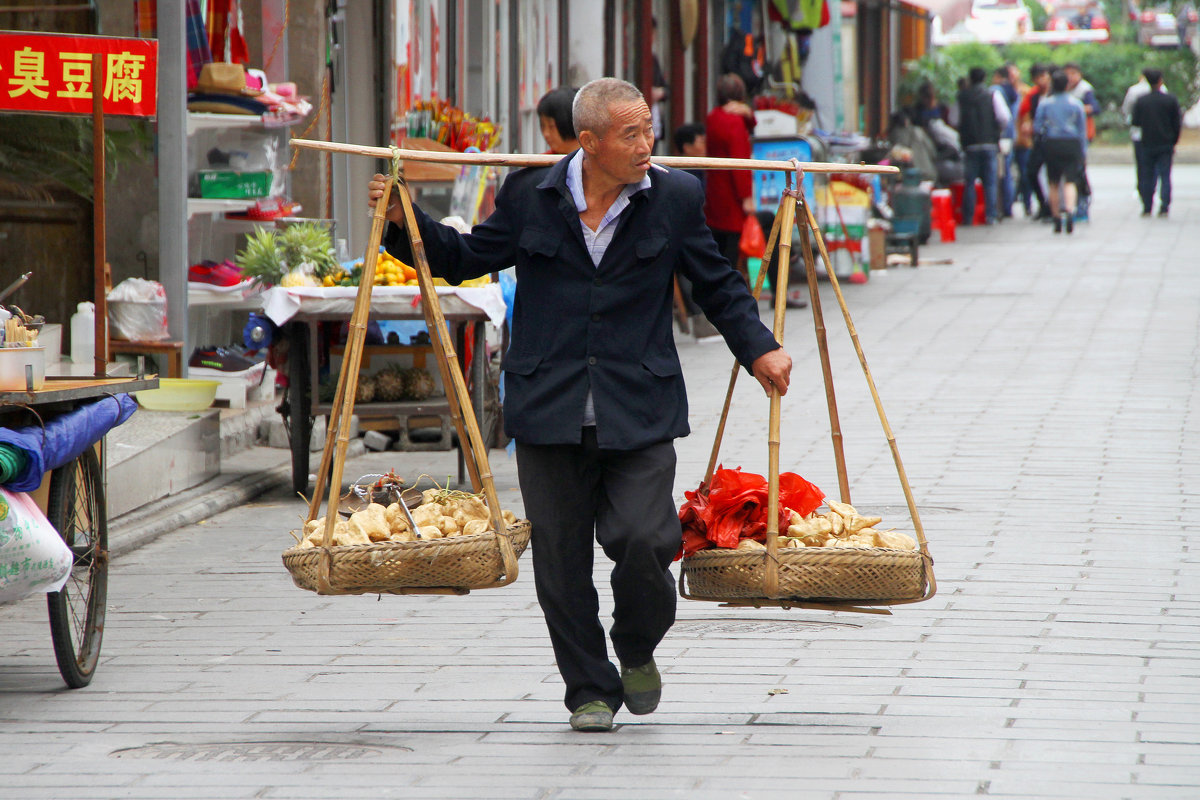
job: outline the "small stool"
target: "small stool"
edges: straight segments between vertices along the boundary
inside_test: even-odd
[[[157,341],[139,341],[115,339],[110,339],[108,344],[109,354],[148,355],[165,355],[167,363],[168,378],[178,378],[182,376],[183,361],[182,356],[183,342],[167,340]]]

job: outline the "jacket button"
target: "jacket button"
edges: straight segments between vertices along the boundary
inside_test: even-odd
[[[593,313],[591,316],[591,321],[594,322],[599,322],[600,320],[600,314],[598,313]]]
[[[597,361],[596,357],[593,356],[588,358],[588,364],[591,365],[596,365]]]

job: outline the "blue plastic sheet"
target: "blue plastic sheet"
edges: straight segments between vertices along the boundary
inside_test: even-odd
[[[0,427],[0,445],[6,445],[23,450],[28,460],[24,469],[4,486],[11,491],[32,491],[38,488],[45,473],[70,462],[102,438],[110,430],[126,421],[137,408],[137,402],[126,393],[113,396],[104,397],[47,421],[44,427],[36,425],[13,429]]]

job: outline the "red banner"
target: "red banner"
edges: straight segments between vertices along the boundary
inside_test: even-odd
[[[103,96],[104,114],[132,116],[153,116],[157,113],[157,40],[0,31],[0,111],[91,114],[93,109],[93,87],[98,87]],[[93,76],[93,54],[102,54],[102,75]]]

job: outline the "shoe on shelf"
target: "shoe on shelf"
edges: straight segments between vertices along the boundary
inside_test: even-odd
[[[653,712],[658,706],[661,696],[662,683],[660,674],[653,659],[639,667],[621,667],[621,677],[624,693],[623,701],[629,712],[635,715],[644,715]]]
[[[206,347],[204,348],[196,348],[191,355],[188,362],[188,367],[217,370],[223,372],[241,372],[256,366],[254,362],[224,347]]]
[[[241,270],[228,260],[221,263],[206,260],[190,266],[188,274],[189,282],[203,283],[223,287],[234,286],[244,280]]]
[[[570,725],[573,730],[584,732],[607,732],[613,729],[613,711],[602,701],[591,701],[580,706],[573,712],[570,718]]]

